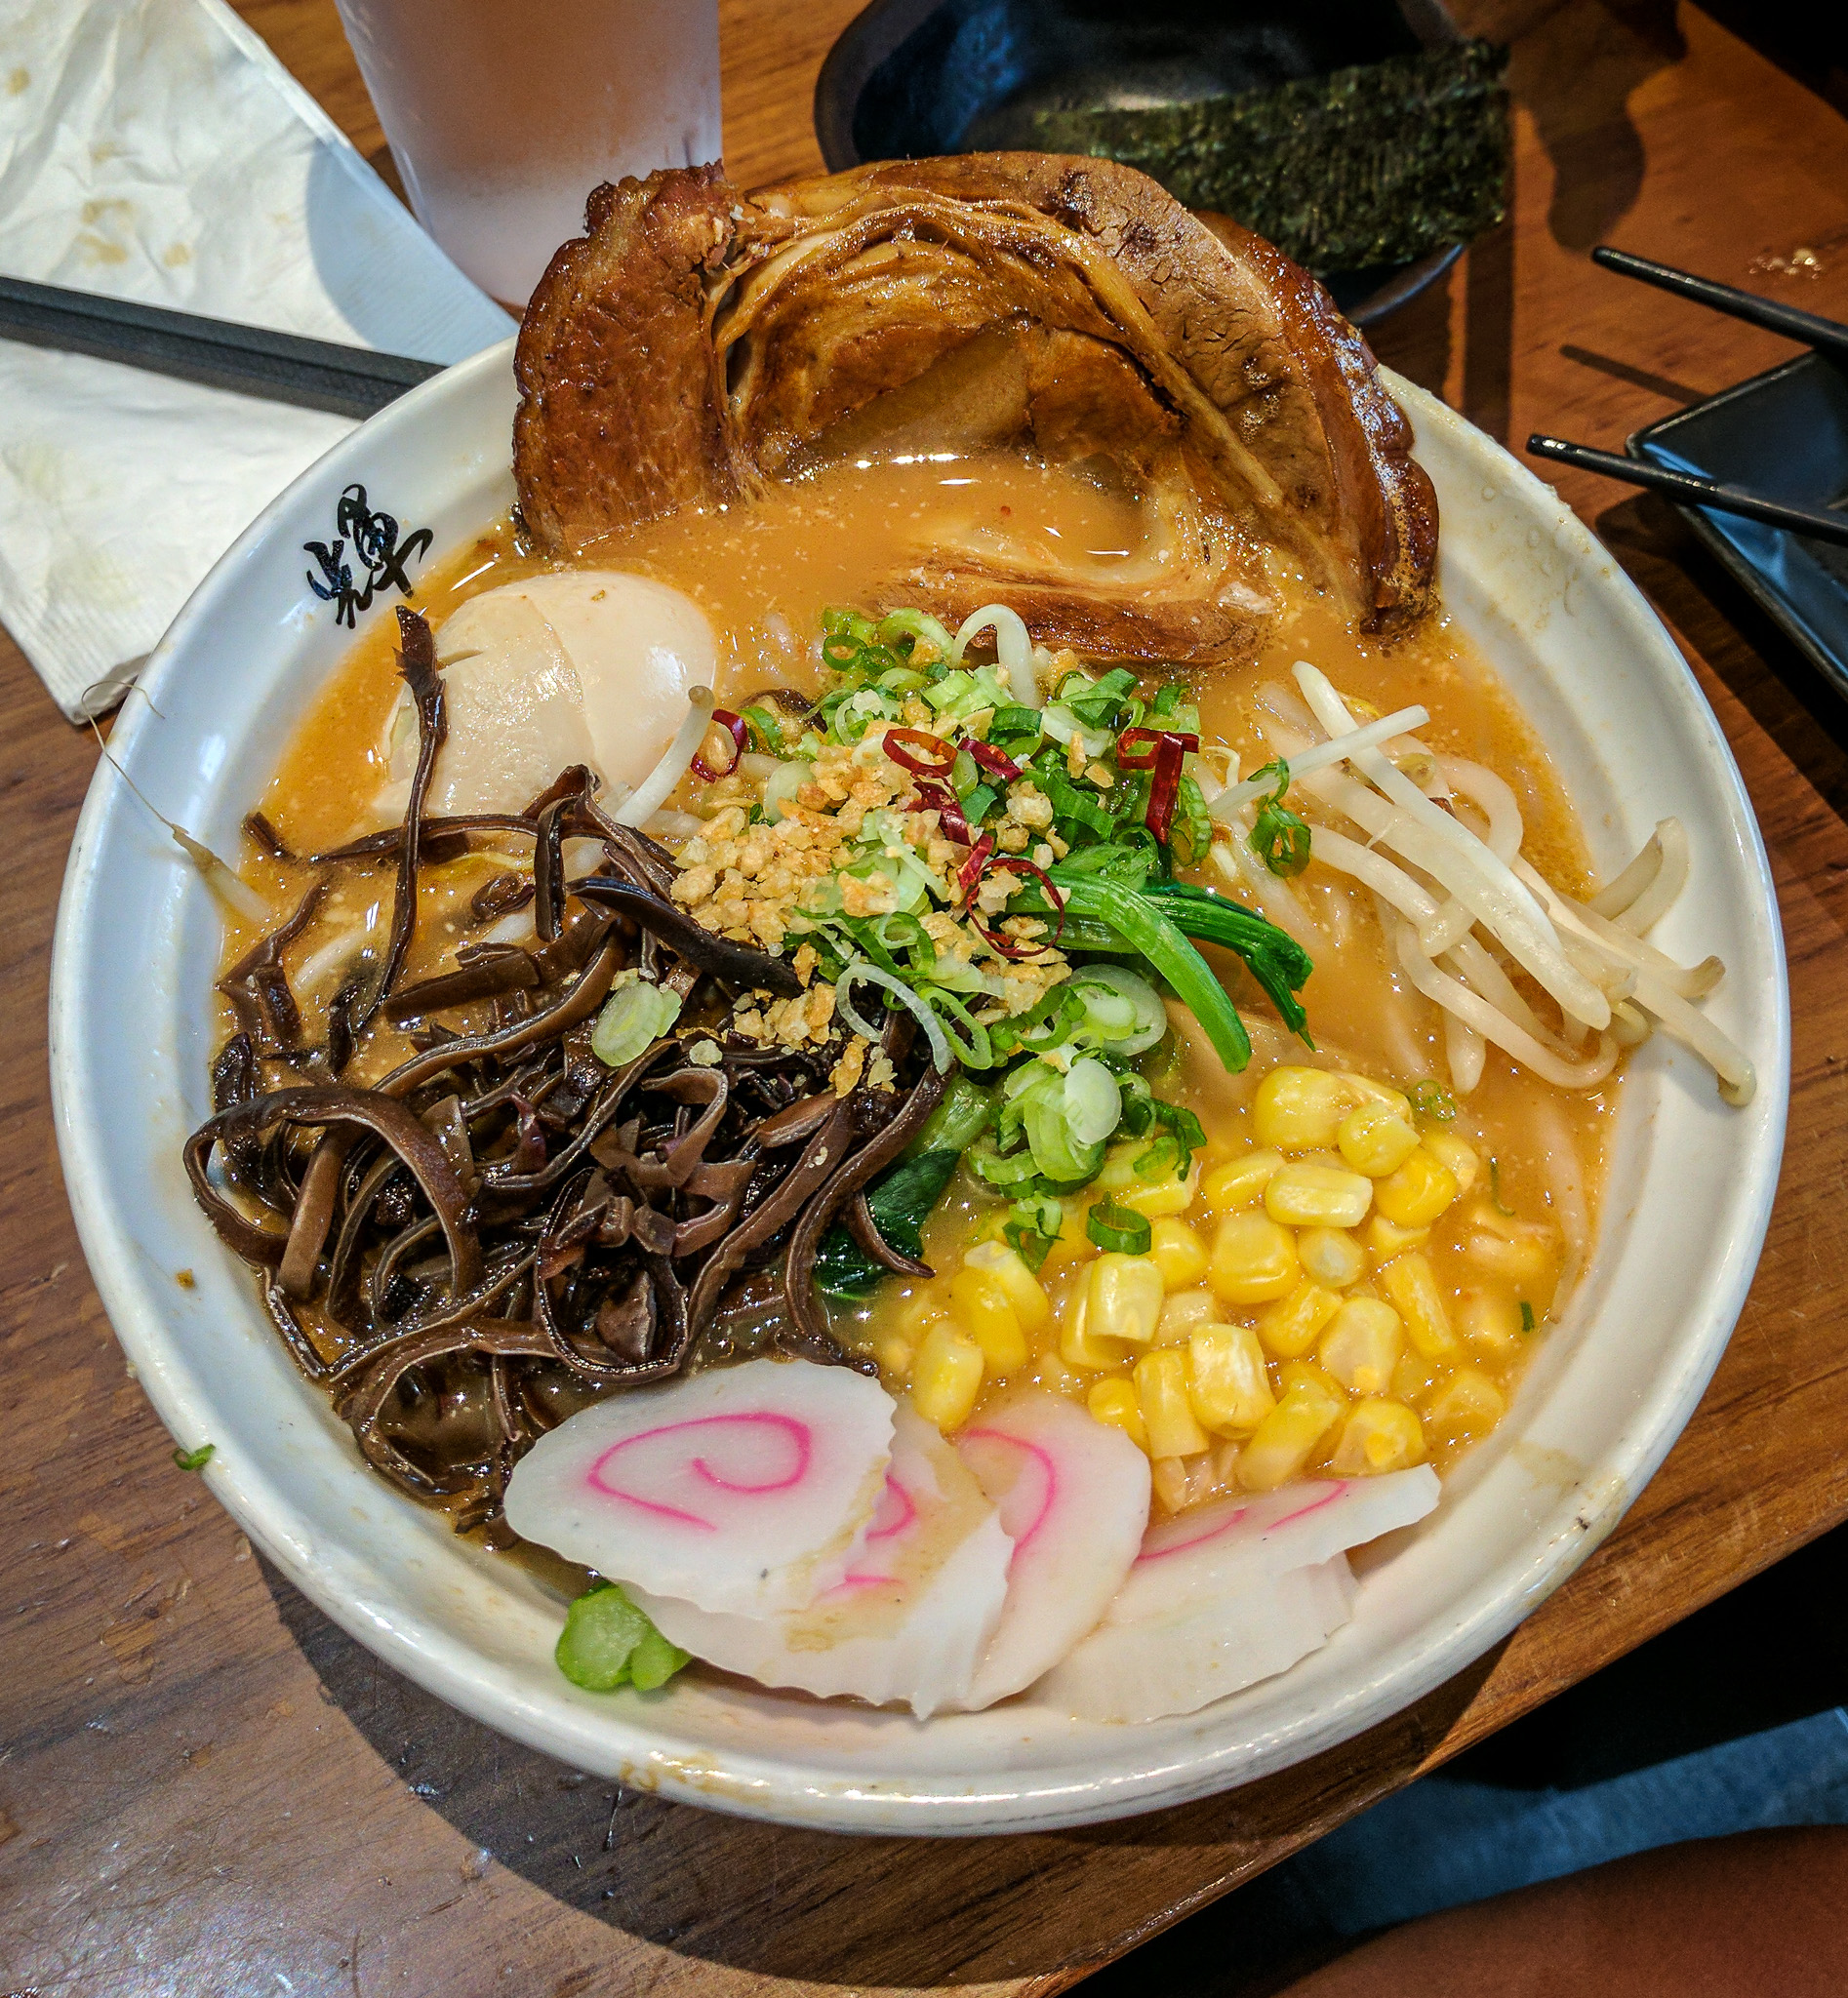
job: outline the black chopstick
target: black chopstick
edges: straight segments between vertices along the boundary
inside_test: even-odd
[[[439,364],[0,276],[0,338],[57,350],[80,353],[265,399],[363,419],[443,370]]]
[[[1742,516],[1812,538],[1848,545],[1848,516],[1773,501],[1721,482],[1537,433],[1528,439],[1527,450],[1535,456],[1662,493],[1683,503]]]
[[[1592,260],[1607,269],[1693,300],[1719,311],[1804,343],[1837,359],[1848,360],[1848,325],[1603,245],[1592,250]]]

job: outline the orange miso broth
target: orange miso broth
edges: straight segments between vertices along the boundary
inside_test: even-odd
[[[876,1360],[888,1387],[912,1392],[949,1326],[995,1345],[984,1397],[1028,1380],[1070,1396],[1132,1432],[1155,1459],[1157,1498],[1171,1510],[1239,1487],[1238,1463],[1262,1442],[1264,1421],[1162,1419],[1163,1381],[1208,1332],[1212,1351],[1244,1358],[1247,1406],[1284,1412],[1322,1396],[1377,1421],[1386,1447],[1402,1450],[1407,1425],[1440,1470],[1499,1421],[1553,1307],[1589,1254],[1622,1068],[1586,1093],[1549,1086],[1491,1048],[1479,1087],[1453,1099],[1440,1014],[1392,965],[1370,892],[1314,861],[1293,881],[1233,884],[1210,867],[1195,876],[1298,932],[1316,966],[1303,993],[1314,1048],[1287,1034],[1239,962],[1207,947],[1251,1030],[1252,1064],[1231,1076],[1183,1017],[1149,1073],[1157,1093],[1195,1111],[1207,1139],[1185,1179],[1112,1194],[1149,1219],[1163,1314],[1151,1340],[1133,1344],[1099,1332],[1093,1314],[1113,1266],[1085,1233],[1093,1190],[1067,1200],[1067,1224],[1027,1291],[983,1277],[1004,1208],[964,1172],[926,1226],[930,1279],[889,1278],[865,1304],[834,1311],[840,1339]],[[1000,458],[831,467],[746,507],[679,514],[606,540],[581,566],[632,571],[682,590],[706,612],[718,643],[718,703],[736,708],[770,686],[819,692],[826,678],[815,645],[824,606],[880,606],[882,584],[935,547],[1058,551],[1062,565],[1118,579],[1158,571],[1161,555],[1134,500],[1071,472]],[[1147,660],[1148,679],[1183,677],[1200,710],[1202,744],[1229,747],[1246,775],[1272,756],[1261,734],[1297,659],[1312,660],[1346,697],[1384,714],[1415,701],[1430,710],[1418,738],[1432,750],[1485,765],[1514,788],[1526,829],[1522,851],[1557,890],[1582,897],[1591,882],[1585,842],[1552,760],[1464,633],[1441,613],[1391,646],[1371,643],[1278,551],[1243,551],[1283,610],[1256,660],[1179,672]],[[361,636],[282,758],[260,808],[285,850],[306,855],[373,830],[398,680],[395,621],[382,618]],[[1377,1205],[1350,1225],[1275,1219],[1298,1210],[1269,1181],[1313,1188],[1315,1170],[1364,1149],[1365,1105],[1409,1103],[1424,1163],[1373,1175]],[[480,834],[470,855],[423,872],[410,977],[442,968],[482,884],[525,859]],[[420,578],[414,603],[435,625],[476,593],[562,564],[535,561],[504,522]],[[394,865],[377,861],[347,868],[336,889],[362,927],[389,924]],[[324,1015],[332,984],[303,940],[282,956],[306,1022]],[[285,909],[309,876],[250,842],[244,873]],[[361,1083],[384,1073],[410,1045],[382,1023],[350,1072]],[[1341,1421],[1282,1475],[1391,1466],[1336,1459]],[[256,940],[255,928],[231,925],[226,965]],[[689,779],[673,803],[699,814],[704,787]],[[1276,1266],[1262,1280],[1238,1269],[1266,1252]],[[1397,1346],[1381,1330],[1396,1313]]]

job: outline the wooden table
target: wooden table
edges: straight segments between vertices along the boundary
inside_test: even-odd
[[[0,1168],[0,1378],[6,1384],[0,1610],[0,1992],[142,1995],[714,1993],[959,1986],[1050,1993],[1524,1712],[1848,1514],[1844,1359],[1848,1011],[1841,934],[1848,921],[1848,723],[1661,506],[1573,475],[1564,487],[1676,631],[1733,744],[1762,820],[1784,904],[1796,1032],[1789,1153],[1763,1266],[1729,1354],[1680,1444],[1617,1534],[1509,1642],[1406,1714],[1343,1749],[1230,1796],[1089,1832],[942,1844],[861,1841],[747,1825],[589,1780],[459,1717],[377,1663],[284,1583],[186,1474],[123,1365],[80,1259],[55,1161],[42,1049],[50,937],[64,851],[97,752],[61,720],[16,650],[0,643],[0,956],[7,1142]],[[1518,40],[1512,77],[1520,106],[1513,220],[1383,333],[1381,353],[1509,441],[1541,427],[1602,443],[1787,355],[1777,340],[1594,271],[1583,253],[1603,239],[1848,317],[1848,130],[1831,110],[1696,10],[1569,1]],[[808,107],[816,64],[856,0],[726,0],[728,153],[745,180],[814,165]],[[245,13],[370,154],[382,140],[326,0],[240,0]],[[1802,245],[1822,258],[1820,278],[1783,277],[1771,263]]]

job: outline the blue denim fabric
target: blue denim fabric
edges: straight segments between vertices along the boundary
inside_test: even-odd
[[[1347,1938],[1669,1844],[1778,1826],[1848,1823],[1848,1709],[1838,1708],[1571,1790],[1519,1790],[1435,1775],[1389,1797],[1277,1869],[1274,1886],[1304,1925]]]

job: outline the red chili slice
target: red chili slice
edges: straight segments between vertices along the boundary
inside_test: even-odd
[[[934,809],[940,813],[940,826],[945,837],[965,846],[974,844],[974,837],[958,800],[948,788],[926,779],[918,779],[913,786],[922,802],[920,809]]]
[[[1023,766],[1004,753],[984,742],[971,739],[963,745],[978,765],[989,773],[1008,781],[1018,780],[1024,774]]]
[[[958,872],[956,884],[960,899],[967,903],[972,897],[994,848],[992,834],[984,831],[975,843],[969,856]]]
[[[1185,751],[1182,743],[1191,740],[1197,743],[1197,738],[1186,738],[1165,733],[1156,747],[1153,774],[1145,821],[1151,833],[1165,845],[1169,841],[1180,779],[1183,773]]]
[[[714,781],[737,768],[738,760],[749,747],[749,729],[743,716],[728,710],[714,708],[711,715],[711,723],[730,732],[736,746],[732,761],[725,771],[714,770],[705,762],[703,752],[696,753],[692,763],[693,772],[704,781]]]
[[[1200,745],[1198,735],[1136,727],[1123,731],[1116,744],[1116,758],[1119,768],[1135,770],[1157,768],[1164,745],[1176,744],[1182,753],[1198,753]]]
[[[1063,935],[1065,901],[1062,893],[1038,865],[1017,855],[991,855],[980,853],[973,855],[959,877],[966,902],[971,903],[970,922],[985,941],[1002,956],[1018,962],[1056,945]],[[1010,937],[1003,931],[988,927],[973,907],[974,894],[982,873],[1007,871],[1024,873],[1034,877],[1053,905],[1057,925],[1052,939],[1024,940]],[[970,879],[971,869],[980,858],[984,863],[973,884]],[[989,845],[989,835],[984,834],[984,846]]]
[[[914,776],[941,779],[947,778],[955,765],[956,746],[918,728],[888,729],[883,738],[883,747],[892,760]]]
[[[1022,857],[1014,855],[998,855],[990,863],[988,871],[1008,871],[1025,874],[1035,879],[1051,903],[1057,920],[1057,925],[1052,941],[1055,946],[1063,934],[1066,899],[1042,868]]]

